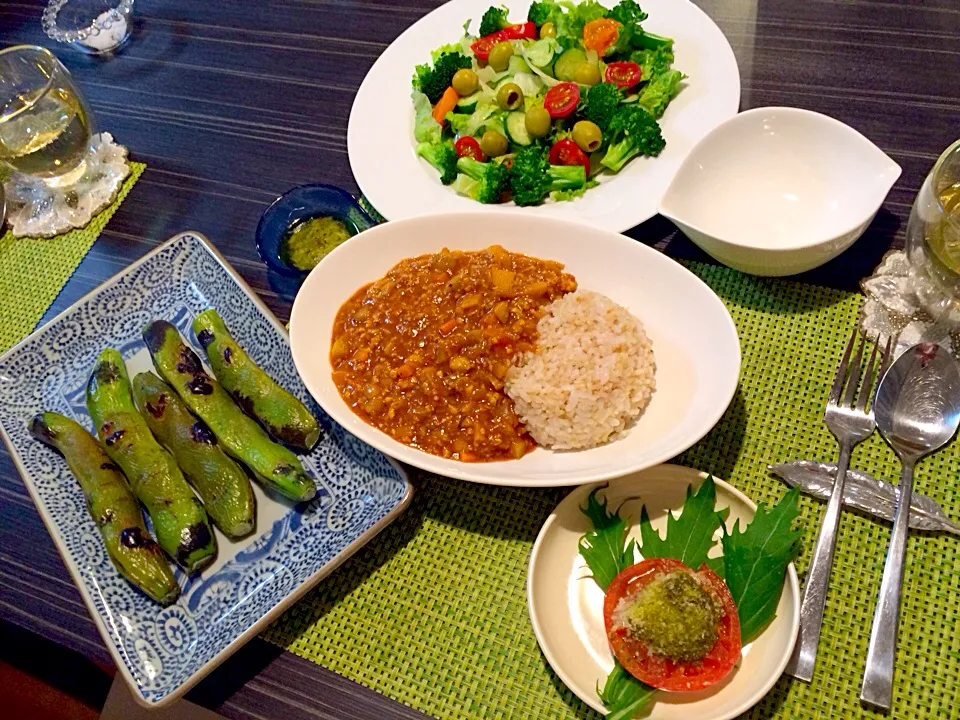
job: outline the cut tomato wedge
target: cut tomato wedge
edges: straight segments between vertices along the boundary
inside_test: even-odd
[[[604,604],[604,619],[607,637],[615,656],[622,666],[636,678],[649,685],[666,691],[694,691],[706,688],[720,681],[730,673],[741,654],[740,625],[734,601],[724,581],[704,564],[696,572],[680,561],[664,558],[657,558],[642,561],[624,570],[616,576],[607,589]],[[713,598],[719,605],[721,613],[717,624],[717,639],[707,654],[698,660],[683,662],[656,653],[628,627],[617,622],[617,607],[623,599],[633,599],[655,580],[665,575],[677,572],[688,572]]]
[[[466,135],[459,138],[455,143],[454,147],[458,157],[469,157],[481,162],[485,161],[486,157],[482,150],[478,141],[472,136]]]
[[[528,39],[534,39],[537,35],[537,30],[533,21],[510,26],[496,32],[479,38],[470,45],[471,49],[479,61],[487,62],[490,50],[498,43],[505,40]]]
[[[551,149],[548,158],[551,165],[583,165],[589,177],[590,167],[590,162],[589,158],[579,146],[569,138],[565,138],[556,142]]]
[[[620,22],[607,18],[598,18],[585,24],[583,30],[583,45],[588,50],[595,50],[601,57],[613,45],[617,42],[619,35]]]
[[[642,75],[641,67],[637,63],[630,61],[620,61],[607,64],[605,71],[605,81],[609,83],[613,83],[625,90],[633,87],[641,81]]]
[[[568,117],[576,108],[580,99],[580,88],[575,82],[561,82],[550,88],[544,96],[544,107],[548,112],[551,118],[555,119]]]

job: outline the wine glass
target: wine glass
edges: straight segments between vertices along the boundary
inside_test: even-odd
[[[952,325],[960,324],[960,139],[944,151],[925,180],[913,205],[907,228],[906,247],[910,268],[910,279],[916,295],[937,324]]]
[[[0,50],[0,163],[7,165],[17,173],[38,178],[51,187],[70,185],[83,175],[95,123],[85,100],[66,69],[51,52],[41,47],[21,45]]]

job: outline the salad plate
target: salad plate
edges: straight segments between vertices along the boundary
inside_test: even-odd
[[[189,231],[173,238],[96,289],[0,357],[0,431],[25,484],[115,662],[139,703],[158,708],[176,699],[251,638],[397,516],[411,500],[412,488],[404,471],[380,453],[350,435],[312,402],[291,360],[286,330],[205,238]],[[298,457],[319,488],[312,502],[295,504],[266,493],[254,483],[257,509],[255,532],[234,542],[216,530],[219,551],[215,563],[201,573],[189,577],[176,570],[181,597],[169,607],[161,607],[128,583],[110,562],[79,485],[62,457],[28,434],[28,423],[39,411],[56,411],[90,429],[92,425],[85,403],[86,385],[95,359],[106,346],[119,349],[131,375],[153,367],[140,333],[146,323],[159,318],[173,323],[199,355],[203,354],[190,326],[194,316],[211,305],[219,311],[240,345],[273,378],[307,405],[325,432],[313,450]]]
[[[674,68],[687,76],[659,121],[666,144],[657,157],[636,157],[615,175],[598,175],[599,185],[568,201],[548,200],[540,205],[521,208],[506,202],[506,211],[584,222],[620,233],[656,215],[661,196],[690,149],[713,128],[736,114],[740,97],[740,80],[736,60],[727,39],[709,17],[693,3],[670,0],[649,0],[641,5],[649,17],[643,21],[643,30],[673,39]],[[479,21],[491,3],[485,0],[453,0],[424,17],[397,38],[378,59],[365,78],[355,98],[348,125],[348,150],[352,171],[364,195],[389,220],[434,213],[478,209],[477,202],[441,184],[436,170],[418,155],[414,131],[415,116],[411,93],[415,66],[431,61],[431,52],[445,45],[459,42],[464,33],[464,22],[471,20],[473,34],[477,34]],[[510,21],[520,23],[527,19],[529,0],[511,0],[505,3]],[[611,8],[615,3],[609,0],[603,4]]]
[[[305,280],[291,311],[290,333],[293,359],[308,390],[327,413],[357,437],[402,462],[448,477],[490,484],[547,487],[580,484],[619,476],[665,462],[694,444],[714,426],[728,406],[738,385],[741,355],[736,328],[724,304],[710,288],[683,266],[644,244],[594,226],[494,210],[426,216],[382,224],[357,235],[327,255]],[[555,450],[539,447],[519,458],[489,462],[466,462],[441,456],[407,445],[362,419],[341,396],[332,374],[331,346],[338,309],[361,289],[402,261],[442,250],[477,251],[496,244],[513,253],[562,263],[581,288],[603,293],[641,320],[654,350],[656,388],[643,414],[621,438],[586,450]]]
[[[527,581],[527,599],[531,621],[542,652],[558,676],[578,697],[599,712],[608,713],[598,693],[615,664],[605,630],[603,590],[594,581],[579,548],[582,536],[594,527],[582,509],[598,486],[589,484],[572,491],[551,514],[541,530],[531,553]],[[657,692],[644,717],[659,720],[729,720],[746,711],[763,697],[780,677],[790,657],[799,627],[800,594],[796,572],[792,562],[788,567],[774,617],[751,642],[744,644],[739,664],[719,683],[695,692]],[[641,507],[645,507],[655,531],[663,535],[669,510],[676,516],[682,510],[689,488],[699,488],[708,475],[689,468],[667,464],[615,480],[598,492],[611,512],[618,510],[627,523],[628,537],[640,541],[638,523]],[[727,483],[715,479],[716,509],[730,509],[725,524],[729,533],[740,520],[742,526],[753,520],[758,508],[751,500]],[[715,558],[723,554],[718,538],[708,557]]]

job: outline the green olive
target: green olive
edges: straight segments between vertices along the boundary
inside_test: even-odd
[[[541,106],[535,106],[527,110],[525,116],[525,126],[527,131],[532,137],[537,138],[543,137],[550,132],[552,120],[547,110]]]
[[[541,26],[540,31],[540,38],[555,37],[556,35],[556,29],[554,23],[550,22],[546,22]]]
[[[497,157],[506,153],[508,148],[507,138],[501,133],[495,130],[487,130],[480,139],[480,146],[485,155],[489,157]]]
[[[599,127],[595,123],[588,121],[578,121],[574,126],[572,132],[572,139],[584,152],[591,153],[598,149],[602,142],[602,133]]]
[[[500,86],[497,92],[497,102],[501,109],[506,110],[515,110],[523,105],[524,98],[522,90],[516,83],[508,82]]]
[[[489,51],[488,62],[491,68],[496,72],[501,72],[506,70],[508,66],[510,58],[515,54],[511,43],[506,41],[500,41]]]
[[[478,87],[478,78],[476,74],[473,70],[467,68],[463,68],[454,73],[451,83],[455,91],[461,96],[466,96],[475,92]]]
[[[574,79],[578,84],[592,86],[601,82],[601,76],[599,68],[596,64],[587,63],[583,63],[577,67],[574,75]]]

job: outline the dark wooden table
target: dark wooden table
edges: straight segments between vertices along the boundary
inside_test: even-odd
[[[47,40],[39,27],[43,0],[0,1],[0,44],[37,43],[53,49],[81,85],[100,124],[149,167],[51,309],[51,316],[170,236],[188,228],[208,235],[280,318],[287,318],[290,305],[273,292],[253,244],[255,224],[267,204],[288,188],[306,182],[329,182],[356,191],[346,152],[346,124],[354,93],[372,63],[397,35],[440,2],[424,0],[137,0],[135,38],[119,57],[103,62]],[[848,253],[799,279],[852,290],[889,247],[901,245],[911,202],[938,154],[960,134],[960,8],[956,0],[697,0],[728,36],[741,68],[742,109],[768,105],[798,106],[832,115],[867,135],[901,165],[904,172],[869,231]],[[7,453],[0,450],[0,618],[109,667],[110,658]],[[414,718],[423,716],[318,666],[255,639],[190,694],[190,698],[231,718]],[[664,219],[655,218],[628,233],[677,257],[705,258]]]

